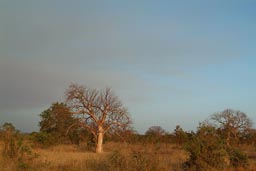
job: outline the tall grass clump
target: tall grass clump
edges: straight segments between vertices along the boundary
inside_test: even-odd
[[[132,144],[124,146],[126,147],[118,149],[116,146],[114,151],[108,153],[102,160],[94,161],[90,161],[90,168],[95,171],[101,170],[108,171],[168,171],[172,170],[179,171],[183,170],[182,167],[182,163],[185,161],[186,155],[185,151],[178,149],[172,149],[176,145],[158,144],[159,145],[153,144],[149,144],[145,145],[141,144]]]
[[[114,151],[106,157],[106,159],[97,162],[93,161],[90,163],[93,170],[117,171],[158,171],[162,170],[160,167],[159,162],[156,158],[151,156],[151,157],[146,155],[139,152],[135,152],[128,154],[123,153],[119,151]]]

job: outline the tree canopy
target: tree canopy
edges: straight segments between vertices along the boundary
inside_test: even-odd
[[[227,137],[227,143],[230,144],[231,142],[234,143],[237,141],[238,141],[239,136],[241,136],[246,133],[246,131],[250,130],[253,124],[250,118],[243,112],[230,109],[226,109],[226,110],[216,113],[211,116],[211,120],[212,120],[214,125],[222,132],[223,136]]]
[[[77,119],[73,117],[69,107],[67,107],[67,105],[63,103],[56,102],[51,105],[51,107],[44,111],[40,114],[41,120],[39,123],[41,133],[42,132],[44,132],[53,135],[55,140],[62,141],[67,138],[67,129],[73,124],[77,122]],[[70,130],[69,135],[71,135],[72,131],[71,132]]]

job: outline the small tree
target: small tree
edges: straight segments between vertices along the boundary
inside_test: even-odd
[[[76,84],[71,84],[66,92],[66,101],[68,105],[71,109],[73,114],[79,121],[79,126],[83,127],[89,130],[94,136],[96,140],[96,153],[101,153],[103,150],[103,138],[105,133],[111,130],[111,132],[117,130],[122,129],[127,126],[131,123],[127,110],[123,106],[121,102],[117,97],[113,95],[112,91],[108,88],[102,91],[95,89],[91,89],[84,86],[80,86]]]

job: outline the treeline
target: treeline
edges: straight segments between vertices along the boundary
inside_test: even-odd
[[[252,122],[250,118],[248,118],[246,114],[242,112],[229,109],[227,109],[221,112],[213,114],[208,120],[200,123],[196,131],[185,131],[179,124],[172,132],[168,132],[160,126],[152,126],[143,134],[139,134],[131,127],[127,127],[123,129],[116,130],[106,133],[104,142],[111,141],[131,143],[174,143],[178,145],[182,145],[189,141],[197,132],[204,128],[213,129],[225,142],[228,146],[235,145],[248,144],[255,145],[256,139],[256,130],[252,126]],[[35,141],[44,146],[63,143],[79,144],[87,142],[91,144],[96,142],[95,138],[90,131],[76,123],[79,123],[78,118],[74,118],[69,108],[63,103],[57,103],[52,104],[50,108],[44,111],[40,114],[41,120],[39,123],[40,128],[40,132],[34,132],[31,134]]]

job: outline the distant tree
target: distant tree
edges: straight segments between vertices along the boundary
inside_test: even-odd
[[[164,136],[166,133],[166,131],[160,126],[152,126],[150,127],[149,127],[147,131],[146,130],[145,135],[147,142],[156,143],[163,142],[165,138]]]
[[[66,92],[66,101],[68,105],[72,110],[72,114],[79,119],[79,126],[83,127],[90,131],[94,135],[96,142],[96,153],[101,153],[103,150],[103,138],[105,133],[109,131],[113,132],[114,131],[122,129],[128,126],[131,122],[126,109],[121,102],[117,97],[113,95],[112,91],[108,88],[102,91],[95,89],[91,89],[85,86],[80,86],[76,84],[71,84]]]
[[[163,135],[167,132],[160,126],[152,126],[149,128],[148,129],[145,134],[145,135],[149,135],[158,136],[158,137]]]
[[[240,136],[242,136],[246,134],[246,132],[252,128],[252,122],[250,118],[244,113],[240,111],[236,111],[231,109],[227,109],[221,112],[217,113],[216,113],[211,116],[211,120],[212,120],[216,127],[220,129],[223,135],[223,136],[227,138],[227,144],[230,145],[230,144],[238,141]]]
[[[74,137],[74,133],[75,135],[76,131],[74,126],[72,131],[70,131],[68,135],[66,133],[67,129],[73,124],[77,122],[77,119],[73,118],[71,113],[70,108],[67,107],[65,103],[53,103],[50,108],[44,111],[40,114],[41,120],[39,123],[40,128],[40,132],[42,132],[42,134],[37,135],[39,139],[44,139],[40,141],[45,141],[45,139],[48,139],[47,141],[51,139],[51,141],[58,141],[58,144],[66,139]]]

